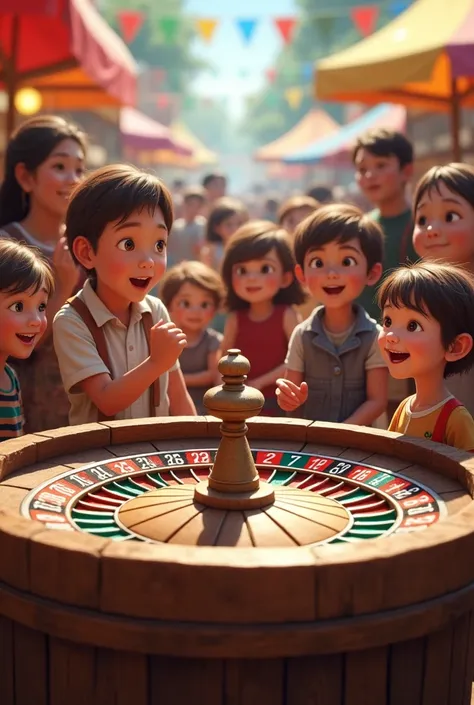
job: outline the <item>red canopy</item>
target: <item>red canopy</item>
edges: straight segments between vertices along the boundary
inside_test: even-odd
[[[123,145],[126,147],[138,150],[171,150],[176,153],[185,156],[192,156],[193,150],[173,136],[171,129],[140,112],[132,108],[127,107],[120,110],[120,129]]]
[[[11,99],[18,88],[25,85],[36,86],[41,90],[47,90],[53,75],[59,79],[53,89],[60,91],[87,90],[94,93],[93,105],[107,104],[135,104],[137,67],[129,50],[96,10],[89,0],[0,0],[0,81],[6,88]]]

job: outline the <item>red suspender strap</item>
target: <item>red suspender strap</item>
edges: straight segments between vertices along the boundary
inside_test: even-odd
[[[440,443],[444,443],[446,428],[451,414],[454,410],[463,405],[456,399],[451,397],[444,405],[437,419],[431,440]]]

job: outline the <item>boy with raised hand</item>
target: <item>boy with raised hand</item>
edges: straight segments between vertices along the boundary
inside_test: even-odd
[[[186,390],[178,359],[186,343],[185,334],[170,321],[167,310],[159,299],[147,295],[163,276],[166,268],[166,247],[173,220],[171,196],[160,179],[130,166],[111,165],[92,173],[73,193],[66,217],[66,230],[68,245],[75,261],[87,271],[88,279],[81,291],[58,312],[53,323],[54,343],[63,382],[70,401],[70,424],[77,424],[107,419],[126,419],[173,414],[195,414],[195,407]]]
[[[277,397],[279,406],[286,411],[307,419],[370,425],[386,410],[388,371],[377,344],[379,326],[356,301],[365,287],[375,284],[381,277],[383,253],[383,235],[380,226],[356,207],[347,205],[328,205],[321,208],[299,225],[295,234],[296,275],[317,301],[322,302],[305,321],[296,326],[289,342],[285,378],[277,380]]]

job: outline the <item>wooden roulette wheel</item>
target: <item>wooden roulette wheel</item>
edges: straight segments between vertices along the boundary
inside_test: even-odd
[[[220,363],[224,385],[207,393],[205,400],[213,415],[92,424],[55,430],[1,443],[0,453],[0,705],[179,705],[187,703],[214,705],[458,705],[470,703],[473,661],[474,547],[473,459],[467,454],[431,442],[360,427],[257,417],[262,401],[261,394],[243,385],[248,362],[233,350]]]

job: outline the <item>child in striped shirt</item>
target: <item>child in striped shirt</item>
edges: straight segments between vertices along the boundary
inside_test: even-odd
[[[9,357],[24,359],[29,357],[46,329],[46,306],[54,285],[53,275],[49,265],[36,250],[18,242],[0,237],[0,442],[4,440],[22,435],[24,422],[19,382],[14,369],[6,362]]]

